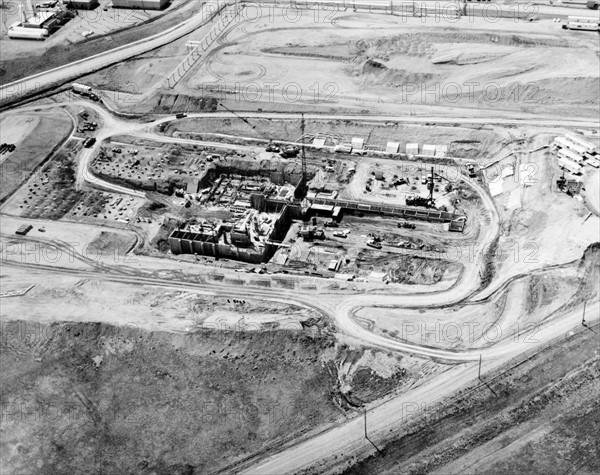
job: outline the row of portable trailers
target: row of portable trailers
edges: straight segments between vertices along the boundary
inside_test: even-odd
[[[600,164],[597,153],[597,147],[593,144],[573,134],[567,134],[563,137],[557,137],[554,142],[559,148],[557,155],[559,166],[575,174],[581,173],[583,166],[582,161],[595,168],[599,168]]]

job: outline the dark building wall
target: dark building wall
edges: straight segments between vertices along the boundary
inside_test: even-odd
[[[64,4],[68,7],[75,9],[82,10],[92,10],[99,6],[98,0],[83,1],[83,0],[77,1],[79,0],[64,0]]]
[[[112,0],[112,4],[113,8],[141,9],[150,10],[158,10],[163,9],[169,4],[169,0]]]

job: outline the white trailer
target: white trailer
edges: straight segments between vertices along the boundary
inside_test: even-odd
[[[570,22],[591,23],[598,23],[600,20],[600,18],[596,18],[591,16],[568,16],[568,21]],[[565,3],[564,0],[563,1],[562,3]]]
[[[569,149],[578,154],[582,155],[589,150],[583,146],[568,139],[564,137],[557,137],[554,142],[555,144],[564,149]]]
[[[351,144],[339,144],[334,147],[334,152],[339,153],[351,153],[353,149]]]
[[[586,22],[574,21],[570,21],[565,25],[567,29],[573,30],[596,31],[600,31],[600,22],[596,21],[597,22]]]
[[[560,167],[569,171],[575,174],[580,173],[582,168],[582,166],[565,157],[559,157],[558,159],[558,163]]]
[[[92,93],[92,88],[89,86],[77,83],[72,83],[73,92],[81,94],[88,95]]]
[[[565,148],[559,150],[557,155],[560,157],[566,158],[576,163],[581,163],[583,160],[583,156],[578,154],[575,152],[569,149]]]
[[[565,139],[569,141],[585,148],[587,152],[593,153],[597,150],[597,146],[591,142],[576,134],[570,133],[565,134]]]
[[[49,35],[48,29],[42,28],[31,28],[20,26],[13,26],[8,29],[8,37],[12,39],[24,39],[41,40],[45,40]]]

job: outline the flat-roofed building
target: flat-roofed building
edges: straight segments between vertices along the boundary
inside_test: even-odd
[[[113,8],[139,9],[150,10],[160,10],[165,8],[169,5],[169,0],[112,0],[112,4]]]
[[[64,5],[70,8],[80,10],[93,10],[99,6],[98,0],[63,0]]]

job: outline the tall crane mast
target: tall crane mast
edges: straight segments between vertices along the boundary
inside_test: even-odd
[[[304,115],[305,114],[301,113],[301,130],[302,136],[301,134],[302,140],[301,148],[302,162],[302,175],[303,187],[307,188],[306,187],[307,183],[307,175],[306,158],[304,141],[305,131],[305,122]]]

